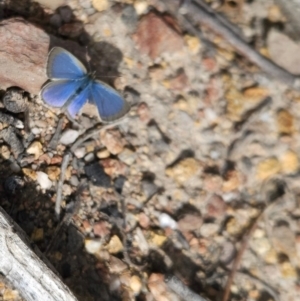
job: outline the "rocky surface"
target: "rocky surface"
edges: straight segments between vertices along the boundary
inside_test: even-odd
[[[55,1],[50,5],[45,1],[19,1],[6,1],[0,25],[0,92],[15,86],[20,87],[26,108],[18,111],[2,97],[1,112],[11,116],[0,122],[1,188],[0,203],[48,258],[80,300],[186,300],[168,285],[168,275],[174,275],[194,292],[212,300],[219,300],[224,292],[228,275],[246,236],[248,243],[230,288],[231,300],[299,300],[299,196],[300,93],[272,80],[236,53],[234,49],[207,28],[202,29],[201,39],[181,30],[179,21],[165,13],[163,2],[141,0],[133,1],[75,0]],[[126,95],[133,106],[126,117],[116,126],[102,131],[75,149],[65,173],[62,204],[63,214],[74,213],[71,222],[59,228],[54,214],[55,201],[63,157],[76,139],[87,129],[92,128],[100,122],[93,107],[85,108],[81,116],[72,122],[57,109],[46,107],[38,96],[41,87],[47,79],[45,68],[48,51],[55,45],[69,50],[88,66],[86,57],[90,57],[90,65],[100,78]],[[235,1],[208,1],[214,10],[224,15],[239,28],[248,41],[260,52],[291,72],[298,74],[298,45],[288,33],[284,10],[271,0]],[[0,300],[20,300],[19,294],[0,282]],[[86,183],[85,190],[79,190],[81,183]],[[291,47],[282,48],[282,41]]]

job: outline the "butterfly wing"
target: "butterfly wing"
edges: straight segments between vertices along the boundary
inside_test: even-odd
[[[70,100],[75,94],[76,96],[76,91],[79,91],[80,87],[84,84],[84,80],[77,80],[79,81],[71,80],[59,80],[61,81],[56,81],[50,82],[43,87],[40,93],[41,97],[46,104],[50,106],[59,108],[64,106],[68,100]]]
[[[75,80],[80,79],[86,76],[87,71],[83,64],[74,56],[69,52],[62,48],[58,47],[53,47],[48,56],[47,69],[47,77],[53,80],[66,79],[72,80],[71,79]]]
[[[90,90],[89,100],[96,105],[100,117],[102,121],[107,122],[113,121],[119,119],[129,111],[130,105],[123,99],[121,95],[117,93],[118,92],[106,84],[98,80],[94,80],[92,84]]]
[[[73,118],[77,115],[84,105],[86,103],[87,103],[89,95],[89,86],[88,86],[85,88],[77,95],[72,100],[70,104],[67,108],[67,110],[70,116]]]

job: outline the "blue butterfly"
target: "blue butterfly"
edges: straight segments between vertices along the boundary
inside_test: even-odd
[[[88,101],[96,105],[100,117],[103,122],[110,122],[119,119],[129,111],[130,106],[116,90],[99,80],[96,80],[93,75],[87,73],[87,71],[83,64],[74,56],[63,48],[55,47],[49,53],[47,65],[47,77],[52,80],[44,86],[40,93],[41,97],[46,104],[53,107],[65,109],[72,119],[74,118]]]

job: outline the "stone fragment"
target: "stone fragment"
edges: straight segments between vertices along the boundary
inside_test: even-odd
[[[157,58],[162,54],[167,52],[172,53],[177,52],[183,49],[184,43],[182,38],[180,34],[179,34],[172,28],[170,20],[166,21],[166,19],[153,12],[150,12],[141,19],[138,25],[137,30],[133,38],[141,52],[149,55],[153,59]]]
[[[172,90],[179,91],[183,90],[187,88],[189,83],[188,82],[188,78],[184,70],[180,70],[176,76],[168,80],[169,87],[168,88]]]
[[[219,230],[219,225],[214,223],[205,223],[201,226],[200,231],[200,233],[202,237],[206,238],[210,238],[217,234],[217,233]]]
[[[288,111],[284,109],[281,110],[277,112],[277,120],[278,130],[279,134],[286,135],[291,135],[294,131],[294,118],[292,114]]]
[[[256,169],[256,175],[259,180],[264,180],[272,176],[278,174],[281,168],[280,163],[277,158],[273,157],[272,157],[264,160],[259,163]]]
[[[203,223],[203,220],[201,216],[193,214],[186,214],[179,220],[178,221],[178,229],[183,232],[198,231],[199,231]]]
[[[183,185],[192,177],[196,175],[200,170],[200,164],[196,159],[192,158],[185,158],[173,166],[167,168],[166,171],[166,175],[175,180],[178,184]]]
[[[231,262],[234,257],[236,250],[234,244],[230,241],[225,241],[222,245],[222,249],[220,257],[220,261],[224,264],[227,264]]]
[[[150,236],[148,241],[150,245],[151,244],[154,245],[158,247],[161,247],[167,239],[168,238],[164,235],[161,235],[156,233],[152,231],[151,230]]]
[[[216,195],[212,195],[207,201],[206,208],[206,214],[208,217],[221,218],[225,216],[226,208],[226,204],[221,196],[214,194]]]
[[[66,0],[50,0],[52,1],[46,0],[36,0],[34,1],[40,4],[45,7],[49,8],[54,11],[55,10],[59,7],[64,5],[65,3],[66,5]]]
[[[223,182],[222,190],[226,193],[226,192],[230,192],[239,188],[241,185],[242,184],[241,177],[240,173],[236,170],[231,170],[229,171],[228,171]]]
[[[24,174],[32,180],[35,181],[37,180],[37,175],[36,171],[33,170],[29,168],[23,168],[22,170]]]
[[[274,62],[283,68],[294,74],[300,74],[300,59],[299,55],[300,49],[300,45],[283,33],[273,29],[269,31],[267,38],[267,45],[270,56]]]
[[[103,166],[104,170],[109,176],[114,177],[121,175],[125,175],[127,170],[127,168],[125,164],[119,160],[113,159],[108,158],[101,161],[101,165]]]
[[[282,172],[286,173],[287,174],[292,174],[296,173],[299,169],[299,160],[297,155],[295,152],[288,150],[290,151],[285,152],[280,158]]]
[[[199,52],[201,45],[199,38],[194,36],[186,35],[184,37],[186,43],[187,43],[189,51],[192,53],[190,54],[197,54]]]
[[[64,145],[69,145],[75,142],[76,140],[79,136],[79,132],[76,130],[70,129],[68,129],[63,132],[59,141]]]
[[[121,241],[117,235],[113,235],[109,242],[107,246],[107,248],[110,254],[116,254],[122,251],[123,249],[123,245]]]
[[[58,32],[63,36],[65,36],[69,38],[75,38],[79,36],[83,31],[83,24],[80,22],[74,22],[70,23],[64,24],[59,28]]]
[[[81,148],[77,148],[74,152],[75,156],[79,159],[83,158],[86,154],[86,150],[85,147],[79,147]]]
[[[63,6],[58,9],[58,11],[64,23],[68,23],[72,20],[72,16],[73,14],[72,9],[68,6]]]
[[[281,273],[282,277],[285,278],[294,279],[296,280],[298,276],[298,273],[294,266],[289,262],[285,261],[280,265]]]
[[[90,254],[95,254],[100,250],[102,246],[102,242],[100,240],[92,239],[86,239],[84,244],[85,246],[85,250]]]
[[[44,232],[43,228],[35,228],[32,233],[31,238],[34,242],[40,241],[43,240],[44,236]]]
[[[108,158],[110,156],[110,152],[105,148],[102,149],[98,151],[97,152],[96,154],[97,158],[102,159]]]
[[[105,221],[99,221],[101,222],[97,222],[93,227],[93,231],[95,235],[100,237],[104,237],[110,234],[110,229],[109,224]]]
[[[92,4],[95,9],[96,10],[100,12],[108,9],[110,4],[108,0],[92,0]]]
[[[3,301],[6,301],[19,300],[20,298],[19,294],[17,290],[5,289],[5,290],[2,295],[2,291],[1,289],[1,294],[3,299]],[[1,285],[0,287],[1,288]]]
[[[41,187],[41,188],[47,190],[45,189],[50,189],[52,185],[52,181],[50,181],[47,174],[43,172],[39,171],[37,172],[36,173],[37,177],[37,181]]]
[[[251,102],[256,103],[262,100],[268,96],[270,95],[270,90],[264,87],[258,86],[259,87],[254,87],[248,88],[243,91],[243,95],[248,102]]]
[[[165,213],[161,213],[159,216],[159,224],[161,228],[166,228],[175,229],[177,228],[177,224],[175,220],[169,215]]]
[[[125,147],[123,151],[118,155],[118,158],[126,164],[130,166],[131,165],[135,162],[137,156],[135,151],[132,150],[126,147]]]
[[[149,227],[150,223],[150,218],[143,212],[139,214],[138,217],[138,221],[141,227],[145,229],[147,229]]]
[[[142,283],[140,278],[138,276],[134,275],[132,277],[131,275],[130,282],[130,287],[134,294],[134,295],[138,295],[140,292],[142,287]]]
[[[27,148],[26,152],[29,154],[35,155],[34,156],[35,160],[37,160],[43,153],[42,149],[42,145],[39,141],[35,141]]]
[[[143,102],[139,104],[137,108],[137,113],[139,116],[140,120],[144,122],[144,123],[148,123],[150,121],[151,117],[149,108],[147,104]]]
[[[50,166],[46,168],[46,173],[47,173],[49,178],[51,181],[55,181],[59,179],[60,174],[61,170],[59,167],[55,166]]]
[[[90,164],[86,166],[85,167],[85,172],[87,176],[92,182],[94,185],[104,187],[110,187],[111,185],[111,181],[110,176],[106,173],[104,169],[98,162]]]
[[[23,143],[21,141],[18,137],[15,132],[15,129],[11,126],[10,126],[0,131],[0,138],[2,138],[10,147],[13,154],[15,158],[18,158],[19,155],[23,153],[24,149]],[[1,30],[1,25],[0,27],[0,32]],[[1,36],[0,38],[1,40]],[[1,69],[1,65],[0,67]],[[1,78],[1,74],[0,76]]]
[[[100,135],[101,137],[101,141],[103,144],[111,154],[116,155],[122,152],[124,147],[124,141],[119,131],[117,130],[109,130],[107,131],[102,131]]]
[[[291,260],[297,256],[296,253],[296,242],[295,235],[288,225],[284,223],[274,227],[272,232],[272,237],[271,237],[274,249],[279,253],[282,253],[287,255],[290,259]]]
[[[3,103],[6,109],[11,112],[16,113],[18,113],[23,112],[27,110],[28,103],[27,102],[28,100],[23,90],[22,90],[15,88],[9,88],[5,93],[3,97]]]

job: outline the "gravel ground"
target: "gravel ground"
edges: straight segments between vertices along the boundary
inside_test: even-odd
[[[58,184],[63,157],[76,138],[86,130],[95,127],[99,121],[92,106],[87,106],[74,123],[56,109],[46,107],[37,95],[16,90],[22,101],[17,110],[4,102],[7,91],[2,90],[2,112],[18,120],[1,119],[0,169],[1,193],[0,204],[13,218],[47,257],[80,301],[113,300],[198,300],[199,294],[209,300],[222,300],[226,287],[231,289],[228,300],[289,301],[300,299],[299,280],[300,254],[299,219],[299,156],[300,92],[270,78],[242,56],[236,53],[234,48],[208,28],[201,27],[201,39],[182,30],[178,21],[164,13],[164,0],[128,0],[112,2],[103,0],[58,0],[53,1],[7,1],[1,15],[4,19],[20,16],[56,37],[75,42],[78,47],[88,46],[88,54],[92,57],[91,68],[97,70],[101,79],[121,91],[132,105],[130,112],[117,125],[102,131],[76,149],[65,172],[62,203],[62,217],[72,214],[71,222],[57,222],[54,211]],[[249,43],[259,52],[292,73],[300,74],[299,49],[290,21],[281,1],[262,0],[206,1],[213,9],[231,21]],[[21,300],[16,291],[10,289],[2,278],[0,282],[0,300]],[[181,279],[175,291],[171,279]],[[192,296],[183,291],[187,287],[197,294]],[[53,141],[57,128],[61,130]],[[233,282],[227,283],[230,274]]]

